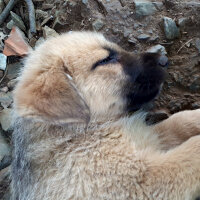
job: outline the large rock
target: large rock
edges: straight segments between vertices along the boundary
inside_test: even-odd
[[[166,38],[172,40],[179,37],[180,36],[180,32],[178,27],[176,25],[175,21],[168,17],[164,17],[163,19],[164,23],[164,30]]]
[[[134,1],[135,5],[136,13],[137,17],[147,16],[155,13],[157,10],[154,3],[149,1],[143,0],[136,0]]]

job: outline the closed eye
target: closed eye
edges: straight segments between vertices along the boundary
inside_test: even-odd
[[[91,70],[97,69],[95,68],[98,66],[100,66],[112,63],[116,63],[118,61],[117,56],[117,52],[111,49],[107,48],[105,49],[109,51],[109,56],[97,62],[93,65]]]

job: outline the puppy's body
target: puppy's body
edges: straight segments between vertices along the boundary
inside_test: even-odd
[[[13,137],[15,148],[12,169],[12,192],[13,200],[49,200],[88,199],[92,200],[104,199],[108,200],[119,199],[153,199],[172,199],[189,200],[197,196],[200,188],[200,140],[199,136],[192,138],[183,144],[183,142],[192,136],[197,135],[200,129],[198,120],[200,115],[200,110],[176,114],[163,122],[153,127],[146,126],[144,122],[144,114],[139,112],[128,117],[126,112],[127,104],[138,108],[141,103],[135,100],[148,101],[157,89],[157,85],[162,84],[157,77],[148,78],[144,72],[151,70],[157,73],[162,73],[156,68],[151,68],[150,64],[155,64],[150,56],[145,54],[143,64],[135,58],[128,58],[129,62],[124,61],[124,51],[114,44],[107,41],[101,35],[88,33],[73,33],[72,35],[68,34],[50,40],[33,52],[27,60],[25,67],[15,91],[15,129]],[[140,93],[141,87],[135,88],[130,85],[145,84],[148,79],[148,87],[153,87],[152,92],[148,90],[144,96]],[[107,59],[103,58],[108,56],[107,48],[113,48],[117,53],[117,60],[112,51]],[[134,96],[131,104],[127,99]],[[188,124],[182,131],[182,124]],[[127,81],[132,90],[127,89]],[[133,71],[129,71],[133,65]],[[107,62],[110,58],[111,62]]]

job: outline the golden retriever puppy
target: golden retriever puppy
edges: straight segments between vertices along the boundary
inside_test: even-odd
[[[135,55],[125,51],[117,45],[105,39],[102,34],[87,32],[71,32],[48,40],[31,53],[25,61],[25,65],[14,92],[14,131],[13,135],[14,151],[14,159],[12,165],[12,200],[19,200],[162,200],[189,200],[198,196],[200,189],[200,136],[194,136],[200,133],[200,111],[187,111],[176,114],[160,123],[154,126],[147,126],[144,121],[145,113],[140,111],[145,105],[156,97],[165,78],[165,74],[160,62],[161,58],[158,54],[146,53]]]

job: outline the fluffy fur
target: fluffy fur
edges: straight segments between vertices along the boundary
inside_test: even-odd
[[[198,196],[200,189],[200,136],[194,136],[199,134],[200,128],[200,110],[179,112],[168,119],[154,126],[148,126],[144,123],[145,113],[138,111],[132,115],[128,115],[129,108],[127,106],[133,106],[135,110],[139,109],[143,104],[135,99],[146,102],[155,95],[158,88],[162,81],[162,72],[157,65],[156,59],[157,55],[132,55],[115,44],[108,41],[100,34],[87,32],[72,32],[48,40],[29,55],[26,61],[14,94],[14,126],[13,141],[15,148],[13,155],[14,159],[12,165],[12,200],[19,200],[104,200],[120,200],[124,199],[131,200],[191,200]],[[118,53],[110,53],[110,48]],[[148,80],[148,90],[146,90],[146,80]],[[134,100],[130,104],[130,96]]]

